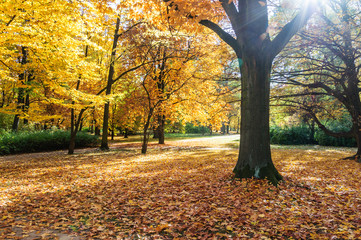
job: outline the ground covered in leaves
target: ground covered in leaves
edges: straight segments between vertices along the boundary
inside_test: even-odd
[[[352,154],[351,150],[339,149],[314,149],[310,147],[302,149],[273,149],[273,159],[277,168],[286,179],[276,189],[265,181],[255,180],[234,181],[231,173],[237,158],[237,150],[229,148],[228,142],[204,140],[173,141],[162,147],[152,144],[147,155],[141,155],[137,144],[118,144],[107,152],[101,152],[95,149],[85,150],[69,157],[63,151],[0,157],[0,239],[213,239],[361,239],[361,165],[351,160],[339,160]]]

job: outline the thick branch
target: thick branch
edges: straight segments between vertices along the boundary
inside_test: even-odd
[[[322,95],[320,96],[328,95],[327,93],[317,92],[306,92],[306,93],[290,94],[286,95],[276,96],[270,98],[271,100],[274,99],[279,99],[290,98],[306,96],[318,96]]]
[[[352,135],[353,129],[347,132],[334,132],[326,128],[326,126],[321,123],[314,112],[311,111],[313,110],[308,110],[308,111],[316,123],[318,127],[328,135],[334,137],[353,137],[353,133]]]
[[[279,52],[283,49],[294,35],[306,24],[308,20],[315,11],[315,5],[311,4],[311,2],[309,2],[305,8],[291,21],[285,25],[281,31],[275,38],[271,43],[269,49],[272,54],[270,55],[273,57],[277,56]]]
[[[216,33],[220,38],[230,46],[231,46],[238,56],[241,52],[241,50],[236,39],[232,37],[229,33],[226,32],[220,27],[215,23],[211,22],[213,21],[205,20],[201,20],[199,23],[204,26],[210,29]]]
[[[228,17],[231,23],[233,29],[236,30],[237,30],[237,26],[241,25],[239,14],[235,6],[233,1],[226,0],[222,0],[220,1],[222,5],[222,6]]]

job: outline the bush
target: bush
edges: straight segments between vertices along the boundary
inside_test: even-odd
[[[204,126],[196,126],[191,123],[187,123],[185,127],[185,132],[188,133],[199,133],[203,134],[208,133],[210,132],[209,128]]]
[[[20,153],[24,153],[46,151],[66,149],[68,148],[70,140],[70,132],[66,131],[57,130],[55,131],[47,131],[31,132],[11,133],[7,133],[3,134],[0,138],[0,155]],[[98,143],[98,137],[89,134],[84,132],[78,132],[76,140],[76,148],[84,147],[93,146]]]
[[[282,128],[277,126],[271,126],[270,131],[270,138],[271,144],[293,145],[312,144],[313,144],[312,140],[311,131],[308,127],[302,125],[300,126],[296,126],[286,127]]]

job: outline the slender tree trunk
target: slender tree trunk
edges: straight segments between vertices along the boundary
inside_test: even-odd
[[[13,132],[17,132],[19,127],[20,117],[19,113],[18,115],[17,113],[14,117],[13,123],[12,126],[12,130]]]
[[[225,126],[224,122],[222,122],[221,133],[223,136],[225,133]]]
[[[315,123],[313,119],[308,120],[312,122],[309,124],[310,130],[310,140],[312,144],[315,144],[316,143],[315,138]]]
[[[165,124],[165,116],[163,115],[158,115],[158,125],[154,132],[154,134],[153,138],[158,139],[158,143],[160,144],[164,144],[165,142],[164,130]]]
[[[147,127],[144,127],[143,132],[142,147],[141,152],[142,154],[146,154],[147,150],[148,142],[149,138],[148,129]]]
[[[73,154],[75,149],[75,146],[76,136],[79,130],[80,125],[82,121],[82,116],[86,109],[82,109],[79,113],[79,115],[77,119],[75,119],[75,116],[74,109],[72,109],[71,114],[71,132],[69,146],[68,150],[68,154]]]
[[[74,153],[75,145],[76,136],[78,131],[79,122],[76,121],[75,110],[73,107],[71,110],[71,123],[70,140],[68,150],[68,154],[72,154]],[[80,79],[78,79],[76,87],[76,90],[78,90],[80,86]],[[81,115],[80,114],[79,118],[80,116],[79,121],[81,117]],[[74,101],[71,103],[74,104]]]
[[[102,138],[101,145],[100,149],[104,150],[108,150],[109,149],[108,142],[108,136],[109,112],[109,103],[106,103],[104,107],[103,123],[103,127]]]
[[[357,162],[361,163],[361,132],[359,129],[356,134],[355,132],[355,137],[357,145],[357,152],[354,157],[355,158]]]
[[[154,131],[153,134],[153,138],[155,139],[159,139],[160,130],[160,126],[156,126],[158,127],[153,130]]]
[[[74,109],[72,109],[71,112],[71,123],[70,140],[68,150],[68,154],[73,154],[75,149],[75,143],[77,131],[76,133],[75,128],[76,123],[75,122],[75,118]]]
[[[106,95],[109,95],[111,93],[112,83],[113,85],[114,68],[116,57],[116,50],[119,36],[118,31],[119,33],[120,22],[120,18],[118,17],[117,19],[115,32],[114,34],[112,50],[108,76],[106,92]],[[109,114],[110,104],[111,103],[107,102],[104,107],[103,128],[101,147],[99,147],[103,150],[107,150],[109,149],[108,142],[108,136],[109,118]]]
[[[149,137],[148,131],[150,124],[154,109],[152,108],[151,108],[148,114],[147,120],[144,126],[143,131],[142,148],[141,152],[142,154],[146,154],[147,150],[148,143]]]
[[[24,111],[27,112],[28,112],[28,110],[30,106],[30,97],[29,93],[27,93],[25,99]],[[30,121],[26,118],[24,118],[24,125],[27,125],[29,122]]]
[[[111,131],[111,140],[114,140],[114,128],[112,128]]]
[[[19,87],[18,90],[18,94],[17,105],[18,103],[17,109],[24,111],[25,97],[24,99],[25,91],[23,87]],[[16,132],[17,131],[18,131],[20,120],[20,114],[16,114],[14,117],[12,128],[12,131]],[[21,47],[22,56],[21,57],[21,62],[20,60],[21,65],[25,65],[27,62],[27,52],[26,47]],[[26,78],[26,72],[24,69],[23,71],[19,76],[19,80],[21,84],[25,84]]]
[[[159,127],[159,139],[158,143],[161,144],[165,144],[165,134],[164,136],[165,132],[164,134],[165,120],[165,116],[163,115],[160,116]]]
[[[99,126],[96,125],[95,128],[95,134],[96,136],[100,136],[101,134]]]
[[[128,132],[129,132],[128,128],[125,128],[124,137],[124,138],[128,138]]]
[[[84,120],[83,117],[80,121],[79,131],[82,131],[83,127]]]
[[[242,67],[242,76],[241,80],[242,88],[241,111],[241,135],[238,161],[234,169],[235,178],[248,178],[252,177],[261,178],[266,178],[276,186],[282,178],[274,166],[271,157],[270,145],[269,126],[269,102],[270,86],[269,82],[271,67],[271,62],[258,58],[251,58],[247,61],[243,60],[240,64]]]
[[[239,133],[240,125],[240,117],[237,117],[237,122],[236,133],[238,134]]]
[[[28,90],[27,88],[26,93],[24,104],[24,110],[22,111],[27,112],[28,112],[30,107],[30,99],[29,88]],[[32,73],[30,73],[27,80],[28,83],[34,79],[34,77]],[[30,121],[26,118],[24,118],[24,125],[28,124],[29,122]]]

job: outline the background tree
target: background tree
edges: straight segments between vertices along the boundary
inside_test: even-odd
[[[360,129],[361,125],[361,109],[359,81],[360,75],[360,36],[359,27],[361,7],[359,1],[343,0],[332,0],[318,16],[314,23],[305,31],[301,33],[299,39],[293,43],[301,48],[297,48],[289,49],[288,54],[282,61],[283,70],[281,75],[278,71],[278,76],[284,87],[283,91],[289,91],[282,100],[286,104],[297,107],[305,112],[313,119],[320,129],[330,136],[337,137],[355,137],[358,148],[356,155],[352,157],[359,161],[361,156],[361,133]],[[348,126],[343,127],[349,130],[341,132],[336,132],[326,126],[323,119],[327,118],[341,119],[345,114],[350,115]],[[286,62],[292,60],[292,65]]]

